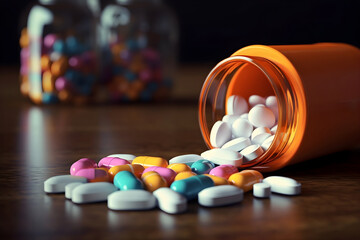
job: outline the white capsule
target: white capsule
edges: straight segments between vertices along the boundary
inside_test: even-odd
[[[184,154],[186,155],[181,155],[174,157],[173,158],[169,160],[169,164],[178,163],[192,164],[193,163],[199,160],[201,160],[204,158],[197,154]]]
[[[266,98],[266,100],[265,105],[273,112],[276,119],[277,121],[278,117],[278,107],[277,98],[274,96],[270,96]]]
[[[238,203],[242,201],[243,199],[243,190],[235,186],[231,185],[220,185],[218,186],[210,187],[203,190],[198,193],[198,201],[200,205],[208,207],[215,207],[228,205]]]
[[[268,148],[269,148],[273,141],[275,137],[275,135],[273,135],[269,137],[265,139],[265,140],[261,145],[261,146],[265,152]]]
[[[275,125],[275,126],[271,128],[271,132],[274,136],[276,133],[278,125]]]
[[[226,113],[228,114],[232,114],[239,115],[243,113],[248,111],[248,105],[245,99],[240,96],[235,95],[231,95],[227,100],[226,107]]]
[[[186,211],[187,207],[187,199],[182,195],[176,192],[170,188],[163,187],[158,189],[153,192],[153,194],[156,198],[158,203],[158,205],[161,210],[170,214],[175,214],[180,213]]]
[[[254,197],[263,198],[269,198],[271,193],[271,189],[269,184],[265,183],[261,182],[263,183],[257,183],[253,185],[253,195]]]
[[[225,143],[222,147],[222,149],[226,149],[239,152],[240,151],[247,147],[251,145],[251,142],[249,138],[244,137],[240,137],[229,141],[230,142]]]
[[[70,183],[65,186],[65,196],[67,199],[71,199],[72,197],[72,191],[78,186],[84,183],[77,182],[73,182],[75,183]]]
[[[60,176],[55,176],[51,177],[45,181],[44,182],[44,191],[47,193],[64,193],[65,191],[65,186],[70,183],[76,182],[80,182],[83,183],[87,182],[87,179],[83,177],[68,175],[58,175]]]
[[[251,107],[253,107],[259,104],[265,105],[266,100],[264,100],[266,99],[262,97],[257,95],[254,95],[250,96],[248,101],[249,101],[250,108]]]
[[[219,165],[226,164],[232,165],[238,167],[240,167],[243,161],[243,156],[239,152],[226,149],[212,149],[204,152],[201,155],[203,158],[212,162]]]
[[[136,157],[135,155],[129,154],[112,154],[106,157],[116,157],[127,160],[128,161],[131,163],[133,159],[137,158]]]
[[[106,201],[108,195],[118,190],[117,189],[113,184],[112,184],[108,182],[95,182],[93,183],[87,183],[77,186],[72,192],[72,200],[74,203],[78,203],[80,204],[85,203],[89,203]]]
[[[126,191],[118,191],[113,193],[108,196],[108,208],[114,210],[145,210],[154,208],[156,205],[156,200],[155,196],[151,193],[145,190],[128,190]]]
[[[256,135],[250,140],[254,143],[252,144],[256,144],[261,145],[265,140],[271,136],[273,136],[269,133],[265,133],[267,132],[263,133],[260,133]]]
[[[239,119],[235,120],[232,126],[232,134],[236,137],[250,137],[251,134],[253,130],[253,127],[249,121],[244,119],[238,118]]]
[[[213,125],[213,126],[211,130],[210,137],[210,142],[213,147],[220,147],[225,143],[231,139],[232,135],[232,134],[231,130],[229,126],[226,122],[218,121]]]
[[[60,53],[56,52],[52,52],[51,54],[50,52],[50,59],[53,63],[54,62],[60,59],[62,55]]]
[[[249,116],[248,116],[250,123],[256,127],[266,127],[271,128],[275,123],[275,117],[273,113],[269,108],[262,106],[254,106],[249,112]]]
[[[225,115],[224,117],[223,115],[222,121],[228,123],[230,127],[231,127],[234,121],[240,117],[240,115]]]
[[[244,149],[240,152],[243,156],[245,161],[243,162],[247,161],[245,162],[251,161],[257,158],[262,155],[264,151],[262,149],[259,144],[254,144],[256,145],[251,145]]]
[[[245,114],[240,115],[240,118],[248,120],[248,113],[243,113]]]
[[[276,193],[287,195],[297,195],[301,193],[301,184],[299,183],[295,180],[287,177],[277,176],[271,176],[264,179],[263,178],[263,182],[269,184],[271,188],[271,192]]]
[[[259,127],[255,129],[254,129],[251,135],[251,139],[252,139],[259,134],[264,133],[270,133],[271,135],[271,130],[267,127]]]

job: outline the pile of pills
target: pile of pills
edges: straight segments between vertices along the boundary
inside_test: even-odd
[[[44,192],[49,193],[65,193],[65,197],[75,203],[81,204],[107,201],[108,208],[114,210],[145,210],[157,207],[166,212],[172,214],[186,212],[188,201],[197,199],[200,205],[208,207],[216,207],[239,203],[243,200],[244,193],[253,190],[253,196],[261,198],[269,198],[271,192],[287,195],[298,195],[301,191],[301,184],[292,179],[278,176],[273,176],[263,179],[263,175],[255,170],[244,170],[239,172],[236,161],[232,164],[220,164],[218,160],[213,162],[214,157],[209,150],[200,155],[194,154],[181,155],[173,158],[168,161],[160,157],[136,156],[129,154],[113,154],[101,159],[98,163],[88,158],[81,159],[72,164],[70,168],[70,175],[63,175],[51,177],[44,182]]]
[[[219,162],[230,161],[229,163],[233,162],[235,166],[240,166],[241,164],[256,160],[259,157],[269,148],[274,139],[277,130],[278,110],[278,104],[275,96],[270,96],[266,98],[256,95],[249,96],[248,103],[243,97],[236,95],[228,97],[226,104],[226,114],[221,121],[217,121],[212,127],[210,134],[210,142],[214,149],[208,151],[215,155]],[[233,151],[238,152],[237,157],[236,155]]]

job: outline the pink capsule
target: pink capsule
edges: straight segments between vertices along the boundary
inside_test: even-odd
[[[97,163],[91,159],[87,158],[83,158],[81,159],[80,159],[71,165],[70,170],[70,174],[72,175],[76,175],[76,173],[80,170],[84,169],[95,168],[97,167]]]
[[[130,162],[124,159],[123,159],[116,157],[105,157],[100,160],[98,164],[99,167],[104,167],[109,168],[120,165],[130,164]]]
[[[209,173],[211,175],[222,177],[226,179],[227,179],[234,173],[235,173],[239,172],[236,166],[224,164],[216,167],[212,169]]]
[[[79,176],[87,178],[90,182],[98,182],[109,181],[109,179],[108,172],[103,169],[91,168],[87,168],[89,169],[82,169],[78,171],[75,175],[75,176]]]
[[[163,177],[166,181],[169,187],[173,181],[177,173],[174,170],[167,168],[155,166],[151,167],[149,167],[144,170],[143,174],[150,171],[154,171],[156,172]]]
[[[57,36],[54,34],[49,34],[44,37],[44,42],[43,42],[45,47],[50,49],[50,47],[51,49],[53,45],[57,39]]]
[[[82,65],[83,65],[82,60],[79,56],[73,56],[71,57],[70,57],[68,61],[69,65],[70,66],[75,69],[81,69]]]

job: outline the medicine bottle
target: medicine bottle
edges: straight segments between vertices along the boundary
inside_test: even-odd
[[[83,103],[89,101],[93,96],[96,83],[97,85],[99,59],[98,61],[97,25],[97,21],[88,3],[95,1],[71,0],[38,0],[30,9],[23,24],[20,38],[21,54],[20,83],[20,89],[22,93],[30,98],[33,102],[38,104],[43,103],[66,102]]]
[[[241,167],[254,169],[264,172],[277,170],[287,165],[296,163],[334,152],[349,149],[359,144],[360,128],[360,50],[353,46],[341,43],[316,43],[318,44],[273,46],[255,45],[242,48],[216,65],[207,76],[202,88],[199,101],[199,122],[202,134],[207,146],[212,149],[209,138],[210,128],[226,114],[225,106],[227,98],[232,95],[239,95],[246,98],[252,95],[268,96],[275,95],[278,100],[278,127],[273,142],[265,153],[255,160],[247,163]]]
[[[112,102],[160,100],[168,97],[172,88],[174,71],[176,63],[176,59],[178,35],[178,28],[176,18],[173,12],[160,0],[104,0],[102,3],[102,8],[100,20],[101,27],[102,71],[101,81],[106,87],[103,96],[109,97]]]

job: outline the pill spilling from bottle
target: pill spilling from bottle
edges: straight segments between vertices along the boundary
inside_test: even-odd
[[[269,198],[272,193],[287,195],[298,195],[301,191],[301,184],[290,178],[278,176],[271,176],[264,179],[263,175],[255,170],[245,170],[239,171],[237,164],[228,164],[232,158],[239,158],[235,151],[219,149],[214,154],[209,150],[200,155],[194,154],[189,154],[177,156],[168,161],[161,157],[139,156],[128,154],[113,154],[101,159],[98,163],[88,158],[82,158],[72,164],[70,168],[70,174],[51,177],[44,182],[44,192],[49,193],[65,193],[66,198],[77,204],[83,204],[97,202],[107,202],[108,209],[117,210],[145,210],[157,207],[163,211],[172,214],[176,214],[186,212],[188,201],[197,200],[200,205],[207,207],[217,207],[238,204],[243,200],[245,194],[253,189],[253,196],[259,198]],[[219,156],[220,160],[212,161]],[[221,163],[222,158],[226,164]]]

